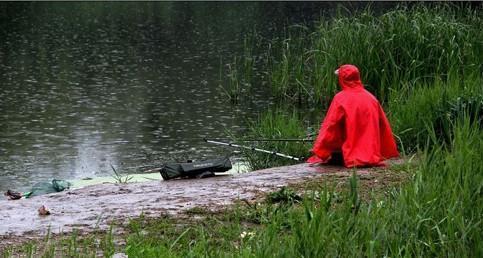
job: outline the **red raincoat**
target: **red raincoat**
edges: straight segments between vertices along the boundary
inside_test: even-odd
[[[376,98],[369,92],[365,90],[360,80],[358,68],[352,65],[342,65],[339,69],[339,81],[342,91],[335,95],[329,108],[326,116],[322,124],[317,138],[312,149],[314,155],[306,161],[310,163],[327,163],[333,153],[337,152],[341,152],[344,160],[344,166],[349,167],[380,166],[384,165],[383,160],[385,159],[399,156],[389,123],[381,106]]]

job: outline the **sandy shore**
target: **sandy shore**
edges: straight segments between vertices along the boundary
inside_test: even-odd
[[[334,176],[343,177],[350,176],[353,171],[339,167],[311,167],[306,164],[267,169],[241,174],[202,179],[142,182],[144,183],[115,184],[107,183],[63,192],[14,201],[0,200],[0,248],[20,236],[33,238],[45,235],[49,231],[55,234],[69,232],[76,228],[89,232],[98,227],[102,229],[108,227],[109,222],[113,220],[123,220],[139,216],[142,212],[145,216],[152,217],[168,214],[175,215],[194,207],[203,207],[214,209],[230,204],[239,199],[253,200],[262,193],[275,190],[279,187],[294,183],[298,183],[325,176]],[[43,204],[51,210],[51,215],[45,216],[38,215],[38,208]],[[362,176],[370,176],[374,169],[358,169],[357,173]]]

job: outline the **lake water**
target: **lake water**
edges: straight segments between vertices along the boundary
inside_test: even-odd
[[[226,64],[242,51],[243,39],[247,32],[256,29],[269,37],[289,23],[308,22],[318,17],[320,13],[334,7],[334,3],[266,3],[250,2],[238,3],[200,2],[178,3],[167,2],[157,3],[0,3],[0,190],[13,189],[26,189],[34,183],[54,178],[63,179],[104,176],[112,173],[110,165],[125,173],[140,172],[144,168],[170,160],[201,159],[230,151],[202,142],[203,137],[226,137],[226,130],[241,133],[244,129],[246,119],[253,118],[271,104],[262,83],[254,83],[254,92],[250,99],[237,105],[229,105],[219,90],[220,74],[226,74]]]

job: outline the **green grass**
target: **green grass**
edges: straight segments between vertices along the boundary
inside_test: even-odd
[[[11,246],[3,250],[0,250],[0,257],[81,257],[96,257],[100,255],[107,257],[111,257],[115,252],[115,247],[114,236],[112,229],[105,232],[90,233],[89,235],[81,234],[76,230],[64,237],[53,237],[49,232],[43,240],[31,241],[20,246]]]
[[[414,88],[407,88],[391,92],[386,110],[388,111],[393,130],[397,136],[399,145],[401,149],[408,153],[414,152],[418,148],[425,148],[427,144],[435,144],[439,145],[449,141],[449,137],[452,125],[466,115],[470,116],[471,122],[475,123],[481,127],[482,123],[481,118],[483,114],[483,93],[482,88],[483,82],[481,76],[475,74],[464,78],[457,76],[453,77],[451,76],[445,81],[438,79],[431,83],[423,83]],[[428,141],[429,136],[434,132],[437,141]]]
[[[398,91],[407,87],[414,88],[416,83],[427,82],[432,83],[435,77],[446,79],[448,75],[453,74],[463,77],[482,71],[483,41],[481,9],[468,8],[450,4],[418,4],[408,8],[404,5],[376,16],[370,9],[350,15],[340,15],[334,18],[323,18],[314,29],[299,25],[287,27],[285,32],[282,36],[264,41],[259,37],[251,36],[259,41],[257,45],[265,45],[266,63],[262,69],[269,73],[268,82],[271,86],[273,96],[283,103],[303,103],[311,105],[315,103],[327,104],[339,88],[336,77],[333,73],[336,68],[342,64],[349,63],[354,64],[360,68],[363,82],[368,90],[374,93],[383,103],[387,100],[391,91]],[[250,72],[240,68],[240,74]],[[248,58],[245,54],[242,59]],[[251,47],[248,52],[253,52]]]
[[[260,115],[258,119],[253,121],[249,121],[249,131],[239,140],[248,139],[268,139],[272,140],[283,139],[307,139],[307,134],[311,133],[305,127],[302,116],[296,112],[289,112],[286,110],[279,109],[268,111]],[[256,142],[251,142],[251,146],[266,150],[279,152],[299,158],[309,156],[310,141],[264,141]],[[247,150],[242,152],[244,158],[248,163],[251,170],[255,170],[270,167],[295,164],[300,162],[268,154]]]

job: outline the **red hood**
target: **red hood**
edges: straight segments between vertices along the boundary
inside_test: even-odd
[[[342,90],[353,89],[363,89],[364,87],[362,83],[361,83],[359,71],[357,67],[356,66],[347,64],[348,65],[343,65],[339,67],[339,83],[342,89]]]

